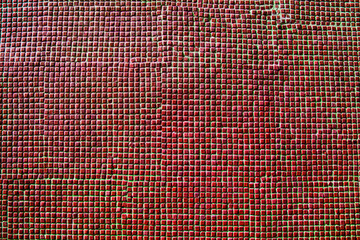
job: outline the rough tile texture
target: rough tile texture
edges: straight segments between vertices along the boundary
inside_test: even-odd
[[[294,239],[360,239],[359,143],[360,111],[360,73],[359,69],[360,35],[360,1],[330,0],[314,1],[288,0],[120,1],[5,1],[1,2],[1,49],[0,53],[1,125],[1,209],[0,213],[1,239]]]

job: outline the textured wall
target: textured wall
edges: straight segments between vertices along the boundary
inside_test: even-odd
[[[359,69],[360,31],[360,3],[356,1],[335,0],[311,1],[293,0],[113,1],[5,1],[1,2],[0,88],[1,92],[1,203],[1,239],[307,239],[358,239],[360,235],[359,131],[360,125],[360,73]]]

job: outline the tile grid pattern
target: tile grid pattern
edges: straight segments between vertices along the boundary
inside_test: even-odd
[[[1,1],[1,37],[0,41],[1,95],[1,177],[1,239],[316,239],[356,239],[360,236],[359,167],[360,79],[359,75],[360,5],[357,1],[254,0],[250,1],[215,0],[196,1],[23,1]]]

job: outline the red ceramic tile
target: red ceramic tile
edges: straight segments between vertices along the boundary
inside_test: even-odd
[[[1,124],[0,239],[200,239],[356,239],[360,236],[359,133],[360,103],[359,44],[360,40],[359,5],[357,1],[250,0],[242,1],[223,0],[211,1],[21,1],[1,2],[1,34],[0,41],[1,97],[0,118]]]

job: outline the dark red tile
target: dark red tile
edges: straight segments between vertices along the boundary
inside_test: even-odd
[[[0,67],[2,76],[0,117],[1,125],[1,168],[0,239],[204,239],[356,239],[360,235],[359,142],[360,93],[359,51],[360,27],[358,19],[360,6],[359,2],[286,0],[234,1],[80,1],[16,1],[1,3]]]

